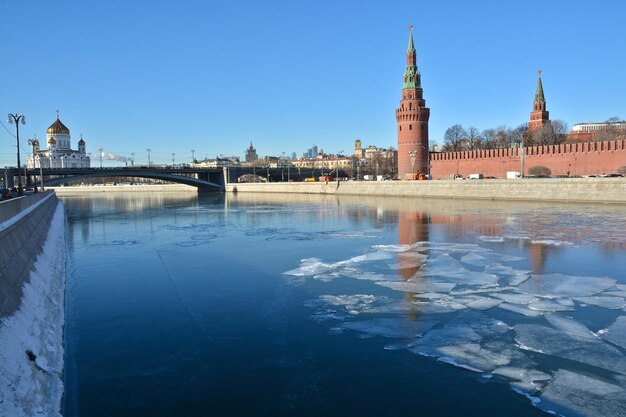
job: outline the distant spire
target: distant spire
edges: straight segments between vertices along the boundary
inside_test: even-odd
[[[407,62],[406,69],[404,75],[404,80],[403,89],[410,89],[421,88],[421,77],[417,68],[416,57],[416,51],[415,51],[412,33],[413,29],[413,25],[409,26],[410,33],[408,46],[406,54],[407,54]]]
[[[56,112],[57,114],[57,119],[61,118],[59,117],[60,115],[60,112],[57,108]]]
[[[409,40],[407,51],[415,51],[414,44],[412,33],[413,29],[413,25],[410,25],[409,27],[410,31],[410,35]]]
[[[535,97],[535,101],[537,102],[541,102],[545,103],[545,99],[543,89],[541,78],[541,70],[538,70],[538,79]]]

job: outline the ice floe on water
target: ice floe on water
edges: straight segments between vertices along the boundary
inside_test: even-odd
[[[438,322],[434,320],[420,321],[409,321],[399,318],[381,318],[379,319],[365,320],[353,322],[348,322],[343,324],[343,328],[358,331],[369,336],[379,336],[391,338],[406,339],[411,339],[419,336],[431,329]]]
[[[519,287],[519,291],[524,293],[556,298],[561,297],[577,297],[595,295],[616,285],[616,280],[606,277],[593,277],[565,275],[558,273],[543,275],[533,275]]]
[[[541,401],[536,406],[546,411],[566,416],[584,416],[589,417],[626,416],[626,391],[624,381],[613,381],[601,379],[590,375],[561,369],[540,396]]]
[[[602,333],[602,338],[626,350],[626,316],[619,316],[616,320],[612,325],[607,328],[605,332]]]
[[[315,320],[331,323],[330,333],[355,332],[362,338],[378,337],[386,339],[384,348],[390,350],[404,349],[478,374],[486,381],[506,381],[513,390],[527,397],[540,409],[570,416],[625,415],[624,402],[618,402],[619,394],[626,398],[626,315],[626,285],[611,277],[570,275],[561,273],[539,274],[517,267],[522,258],[469,243],[446,243],[418,242],[406,245],[375,245],[363,254],[334,262],[313,258],[302,259],[299,266],[284,273],[291,276],[333,283],[338,278],[361,281],[357,288],[371,288],[367,293],[346,294],[346,281],[339,281],[342,294],[324,294],[307,303]],[[608,320],[594,328],[579,318],[586,310],[595,313],[602,311]],[[571,400],[567,391],[569,383],[577,399]]]

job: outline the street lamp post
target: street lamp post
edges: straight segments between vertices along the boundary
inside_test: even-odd
[[[525,154],[524,145],[524,136],[522,136],[522,140],[521,147],[522,147],[520,157],[520,178],[524,178],[524,152]]]
[[[195,151],[196,153],[195,149],[193,149],[191,150],[192,156],[192,163],[195,163]]]
[[[23,114],[17,115],[19,114],[12,114],[8,113],[8,123],[12,125],[15,121],[16,129],[16,136],[17,158],[17,163],[18,185],[18,196],[23,196],[23,189],[21,181],[20,164],[20,158],[19,135],[19,125],[20,121],[25,126],[25,117]]]
[[[339,156],[341,153],[342,155],[344,151],[342,150],[338,152],[336,156],[336,177],[337,185],[339,182],[339,170],[338,172],[339,166]]]
[[[35,134],[35,136],[33,139],[29,139],[28,144],[33,147],[32,148],[33,168],[37,169],[37,163],[36,152],[35,147],[37,143],[37,139]],[[39,160],[40,180],[40,191],[44,191],[43,184],[43,176],[42,169],[41,160]],[[37,191],[36,184],[34,188],[36,192]]]
[[[414,167],[416,159],[416,152],[414,151],[410,151],[409,156],[410,154],[411,168],[411,180],[414,180],[415,178],[414,171]]]
[[[99,148],[98,150],[99,152],[100,168],[101,170],[102,168],[103,151],[103,148]]]
[[[171,153],[172,159],[172,165],[174,168],[175,162],[175,153]]]
[[[150,155],[151,149],[150,148],[146,149],[146,150],[148,154],[148,167],[152,166],[151,165]]]
[[[134,166],[134,159],[135,153],[131,153],[131,166]]]

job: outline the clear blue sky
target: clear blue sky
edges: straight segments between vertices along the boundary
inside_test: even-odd
[[[436,1],[258,1],[154,1],[0,0],[0,38],[3,50],[0,66],[0,107],[3,124],[13,132],[15,127],[6,123],[6,113],[25,113],[28,122],[20,131],[23,150],[28,150],[26,140],[35,134],[42,139],[58,108],[72,135],[73,147],[83,132],[89,153],[101,147],[110,153],[128,156],[134,151],[137,163],[147,162],[147,148],[151,148],[153,160],[167,162],[175,151],[177,163],[191,158],[191,148],[199,158],[221,155],[242,155],[251,140],[261,156],[295,152],[299,155],[314,143],[327,152],[351,151],[357,137],[366,145],[397,146],[394,112],[400,98],[409,24],[415,25],[414,35],[425,98],[431,110],[430,140],[441,143],[445,128],[457,123],[482,129],[501,125],[516,126],[528,120],[536,84],[536,71],[541,68],[548,109],[552,119],[562,119],[571,126],[580,122],[603,121],[612,116],[626,117],[626,2],[622,1]],[[0,126],[0,166],[15,164],[15,138]]]

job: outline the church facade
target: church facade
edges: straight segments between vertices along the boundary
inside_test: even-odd
[[[32,153],[28,157],[27,164],[29,169],[40,168],[90,168],[90,158],[86,153],[86,142],[81,138],[78,143],[78,150],[71,149],[71,138],[69,129],[60,121],[59,116],[57,111],[57,119],[48,127],[46,136],[47,144],[47,149],[41,149],[39,141],[35,139],[31,142],[32,148]]]

